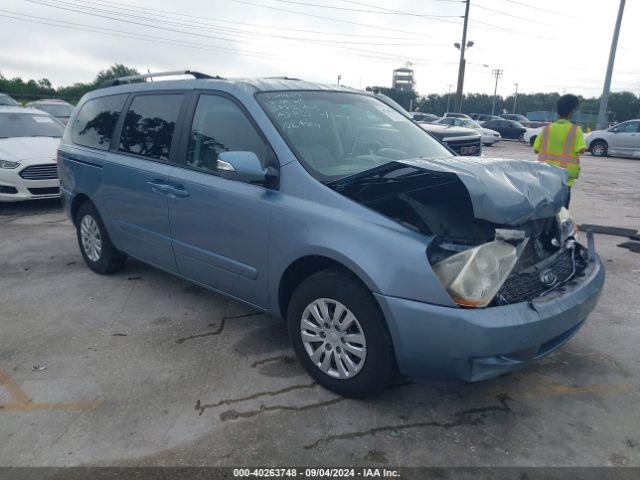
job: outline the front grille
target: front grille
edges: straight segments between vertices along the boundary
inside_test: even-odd
[[[543,262],[525,272],[512,273],[503,285],[496,296],[498,303],[502,305],[511,304],[527,301],[539,296],[564,284],[571,279],[585,267],[579,258],[579,254],[573,249],[565,249],[549,263]],[[557,281],[552,285],[547,285],[542,282],[540,277],[542,272],[549,270],[555,274]]]
[[[480,156],[482,148],[481,143],[481,138],[479,137],[475,140],[457,140],[453,139],[443,142],[458,155],[467,156]]]
[[[34,195],[48,195],[59,194],[59,188],[57,187],[48,187],[44,188],[28,188],[29,192]]]
[[[58,179],[58,170],[56,164],[44,164],[42,165],[33,165],[26,168],[19,172],[20,177],[27,180],[43,180]]]

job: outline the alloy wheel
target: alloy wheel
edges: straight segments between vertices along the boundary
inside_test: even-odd
[[[97,262],[100,258],[102,247],[102,241],[99,227],[95,219],[90,215],[86,215],[81,219],[80,229],[80,233],[83,249],[87,257],[93,262]]]
[[[362,327],[353,313],[343,304],[335,300],[327,298],[319,298],[310,303],[304,310],[300,322],[300,334],[305,350],[316,367],[328,376],[338,379],[351,379],[361,371],[365,363],[367,353],[365,336]]]

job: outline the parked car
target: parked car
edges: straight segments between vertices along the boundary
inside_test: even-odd
[[[521,139],[524,143],[529,143],[532,147],[537,137],[540,133],[544,127],[538,127],[536,128],[526,128],[526,130]]]
[[[509,120],[513,120],[521,123],[525,122],[529,122],[529,120],[526,116],[519,114],[502,114],[499,116],[503,119]]]
[[[499,120],[502,118],[494,115],[473,113],[469,116],[474,120],[480,122],[482,122],[490,120]]]
[[[627,156],[635,158],[640,158],[640,119],[636,119],[620,123],[605,130],[595,130],[585,135],[585,140],[588,150],[595,156]]]
[[[518,122],[511,120],[500,119],[498,120],[490,120],[479,123],[484,127],[499,132],[503,139],[510,139],[521,140],[526,130],[524,126]]]
[[[480,133],[482,145],[490,146],[501,140],[501,136],[498,132],[482,127],[480,124],[473,120],[460,118],[442,118],[433,123],[448,125],[473,129]]]
[[[482,143],[480,134],[476,131],[466,128],[453,127],[438,125],[431,122],[425,122],[421,121],[417,123],[435,139],[444,146],[450,149],[451,153],[463,156],[480,156],[482,152]],[[406,117],[411,119],[411,114],[391,98],[383,94],[377,93],[376,97]]]
[[[464,156],[480,156],[482,152],[482,138],[480,134],[477,130],[466,128],[456,127],[434,123],[428,123],[418,122],[420,126],[439,142],[451,150],[453,154]]]
[[[461,118],[472,119],[467,114],[454,112],[445,112],[443,116],[443,118],[449,118],[447,117],[454,118]]]
[[[8,95],[3,93],[0,93],[0,106],[21,106],[18,102]]]
[[[298,359],[318,383],[340,394],[358,397],[378,392],[396,370],[410,378],[450,378],[476,381],[514,371],[555,351],[579,330],[597,302],[605,272],[597,255],[577,242],[571,217],[563,207],[568,192],[564,173],[554,166],[519,160],[457,158],[402,113],[368,92],[289,79],[227,80],[190,72],[196,79],[163,81],[159,73],[150,74],[156,81],[109,86],[84,95],[73,114],[59,150],[63,203],[76,228],[80,251],[88,267],[101,275],[120,270],[128,255],[285,320]]]
[[[411,116],[414,121],[419,122],[431,123],[439,118],[438,116],[433,114],[421,112],[411,112]]]
[[[4,106],[0,108],[0,203],[43,198],[54,198],[59,196],[59,184],[56,157],[56,153],[64,130],[63,126],[46,112],[14,106],[9,107]]]
[[[27,103],[24,107],[31,108],[35,108],[44,111],[48,113],[57,119],[62,123],[66,125],[73,111],[74,106],[64,100],[54,99],[44,99]]]

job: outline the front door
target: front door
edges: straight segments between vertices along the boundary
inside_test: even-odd
[[[620,124],[616,127],[610,138],[610,150],[615,150],[616,153],[627,155],[632,155],[634,150],[640,150],[640,136],[638,133],[638,129],[640,126],[640,122],[636,121],[631,121]]]
[[[110,232],[116,245],[132,256],[166,270],[173,271],[177,269],[171,245],[168,208],[168,176],[172,166],[170,162],[174,134],[185,95],[178,93],[166,94],[143,94],[134,96],[126,112],[118,142],[109,153],[104,167],[103,176],[105,205],[111,225]]]
[[[179,271],[184,276],[260,307],[268,307],[267,276],[267,255],[271,207],[278,193],[265,187],[222,178],[217,175],[216,164],[219,153],[227,151],[253,151],[266,166],[275,163],[275,156],[246,113],[234,99],[222,94],[201,93],[194,101],[191,128],[184,135],[177,167],[171,172],[169,182],[184,193],[169,198],[169,210],[173,247]]]

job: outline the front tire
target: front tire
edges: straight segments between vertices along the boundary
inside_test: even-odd
[[[77,240],[84,260],[88,267],[95,272],[101,274],[108,274],[122,269],[126,260],[126,256],[120,252],[113,246],[100,216],[94,205],[89,202],[85,202],[79,208],[76,218]]]
[[[607,156],[608,150],[608,146],[605,141],[600,140],[596,140],[590,144],[590,151],[591,155],[598,157],[603,157]]]
[[[532,146],[533,146],[536,140],[537,136],[532,136],[529,141],[531,147]]]
[[[387,383],[392,373],[393,355],[390,339],[385,324],[385,320],[372,294],[356,278],[340,270],[326,270],[308,277],[294,290],[287,312],[288,331],[298,358],[312,378],[322,386],[340,395],[357,398],[367,397],[380,391]]]

